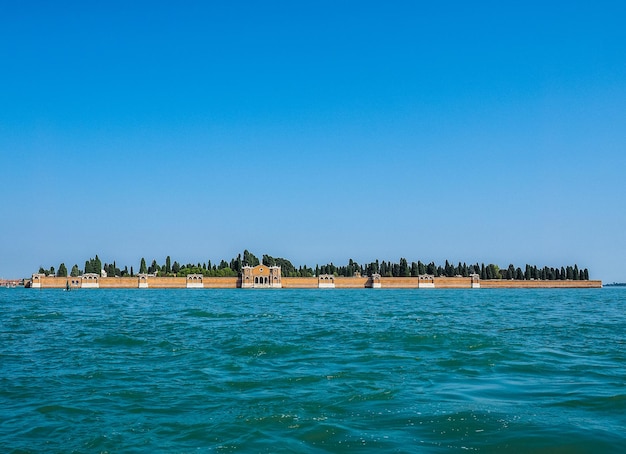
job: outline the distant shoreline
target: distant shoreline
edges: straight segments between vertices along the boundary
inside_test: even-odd
[[[326,288],[349,289],[428,289],[501,288],[602,288],[602,280],[505,280],[499,279],[479,280],[468,277],[430,277],[426,279],[415,277],[346,277],[334,276],[331,283],[322,277],[283,277],[280,288],[305,289]],[[141,277],[92,277],[86,280],[83,276],[71,277],[34,276],[35,281],[27,280],[24,286],[34,288],[81,289],[92,288],[131,289],[131,288],[148,289],[158,288],[167,289],[197,288],[204,289],[234,289],[244,287],[241,277],[209,277],[196,275],[185,277],[163,277],[142,275]]]

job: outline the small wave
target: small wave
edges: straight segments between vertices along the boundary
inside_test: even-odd
[[[132,347],[137,346],[142,346],[147,343],[145,340],[132,337],[125,335],[120,334],[116,335],[108,335],[95,339],[95,342],[103,345],[115,347],[122,346]]]
[[[92,412],[89,410],[73,407],[62,405],[57,405],[53,404],[51,405],[46,405],[38,407],[36,411],[43,414],[59,413],[72,414],[88,414]]]

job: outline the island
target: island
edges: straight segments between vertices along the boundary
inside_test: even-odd
[[[446,260],[444,265],[419,261],[409,263],[404,257],[397,262],[375,260],[366,264],[359,264],[351,259],[346,265],[336,266],[332,263],[311,268],[306,265],[296,267],[287,259],[263,255],[261,259],[246,250],[229,261],[221,260],[219,264],[208,262],[182,265],[167,256],[164,264],[159,265],[155,258],[149,267],[144,257],[140,260],[139,272],[135,274],[133,266],[120,269],[115,262],[103,264],[98,255],[86,261],[83,270],[76,263],[68,274],[66,264],[61,263],[56,272],[54,267],[41,268],[23,283],[27,288],[62,288],[67,290],[97,288],[124,288],[153,289],[157,288],[222,289],[234,288],[251,289],[313,288],[324,289],[343,288],[348,289],[381,288],[398,289],[467,288],[602,288],[602,281],[589,279],[589,271],[585,268],[579,268],[577,264],[558,267],[539,267],[527,264],[523,269],[512,264],[505,268],[492,264],[468,264],[459,262],[457,266]]]

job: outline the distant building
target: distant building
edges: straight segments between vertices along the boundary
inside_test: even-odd
[[[331,274],[322,274],[318,276],[318,288],[335,288],[335,276]]]
[[[282,288],[281,273],[281,268],[278,266],[269,266],[262,264],[254,267],[246,266],[242,267],[242,279],[241,288]]]
[[[138,281],[138,288],[149,288],[148,279],[148,274],[144,273],[140,273],[137,275]]]
[[[203,274],[189,274],[186,278],[186,288],[204,288],[203,278]]]
[[[32,274],[31,283],[31,288],[40,288],[42,287],[41,283],[42,279],[46,277],[46,275],[42,273],[34,273],[36,274]]]
[[[419,275],[418,278],[418,288],[435,288],[434,277],[434,275],[430,275],[427,274],[423,275]]]
[[[86,273],[81,276],[82,281],[81,284],[81,288],[99,288],[99,281],[100,277],[98,274],[94,273]]]

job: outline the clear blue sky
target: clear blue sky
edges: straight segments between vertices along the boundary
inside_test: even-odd
[[[626,281],[626,11],[624,2],[369,2],[365,1],[301,2],[58,2],[4,2],[0,7],[0,177],[3,206],[0,227],[0,277],[24,277],[43,267],[80,264],[97,253],[102,261],[137,267],[141,257],[163,263],[167,255],[182,263],[229,259],[244,250],[288,258],[296,265],[387,260],[475,262],[558,266],[576,263],[604,282]]]

